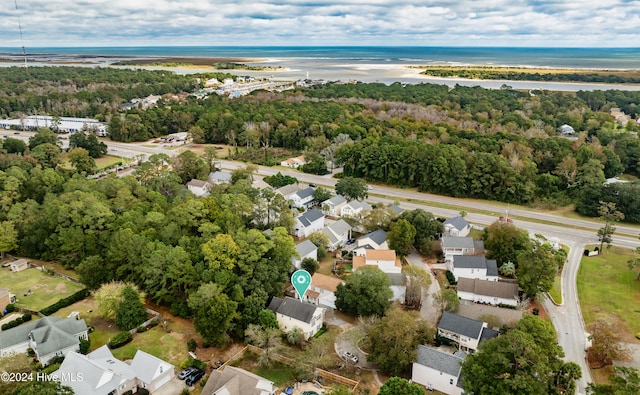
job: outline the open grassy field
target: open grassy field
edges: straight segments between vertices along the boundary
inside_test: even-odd
[[[640,281],[636,281],[637,271],[628,269],[627,262],[635,253],[631,250],[612,246],[610,249],[606,249],[602,255],[593,257],[583,257],[581,263],[578,274],[577,285],[583,317],[587,326],[594,322],[598,317],[610,317],[614,319],[625,329],[629,341],[637,341],[633,335],[640,331]]]
[[[549,290],[549,294],[553,301],[558,304],[562,304],[562,298],[561,279],[561,274],[557,274],[554,280],[554,282],[553,286],[551,290]]]
[[[96,167],[98,171],[99,170],[107,168],[119,162],[128,163],[132,161],[130,158],[125,158],[117,156],[109,155],[105,155],[99,158],[95,158]],[[68,159],[68,153],[62,154],[62,162],[61,167],[71,170],[73,167]]]
[[[27,269],[20,272],[12,272],[7,268],[2,268],[0,273],[0,287],[7,288],[16,295],[17,300],[16,305],[22,307],[38,311],[56,302],[60,299],[68,296],[84,288],[83,285],[71,282],[55,276],[51,276],[33,268]],[[32,293],[28,294],[29,289]]]

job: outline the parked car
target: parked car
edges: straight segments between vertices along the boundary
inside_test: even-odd
[[[189,375],[185,382],[187,386],[192,386],[198,382],[204,375],[205,371],[201,369],[196,369],[194,372]]]
[[[347,360],[346,361],[354,363],[354,364],[358,362],[358,357],[350,352],[349,351],[345,351],[343,355],[343,359]]]
[[[178,376],[179,379],[182,380],[186,379],[189,375],[193,373],[196,369],[195,367],[188,367],[184,369],[183,369]]]
[[[354,243],[355,243],[356,239],[353,237],[352,237],[348,239],[347,244],[350,245]]]
[[[309,187],[314,188],[318,187],[317,186],[316,184],[312,183],[311,184],[310,182]]]

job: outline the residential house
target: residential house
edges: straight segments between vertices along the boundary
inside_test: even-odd
[[[575,134],[575,132],[574,128],[567,124],[563,124],[558,128],[560,132],[564,135],[571,135]]]
[[[365,256],[353,256],[353,271],[365,266],[375,266],[386,273],[401,273],[401,261],[396,256],[395,250],[365,250]]]
[[[372,209],[371,205],[363,201],[354,200],[349,202],[343,206],[341,211],[341,215],[354,217],[359,213],[363,211]]]
[[[175,369],[173,365],[141,350],[137,350],[131,363],[131,369],[133,370],[138,381],[138,388],[143,388],[153,393],[172,379],[175,375]]]
[[[351,235],[351,226],[344,220],[341,219],[323,228],[322,232],[326,234],[329,240],[328,250],[333,251],[344,245],[349,239]]]
[[[324,216],[321,211],[316,209],[312,209],[296,217],[296,222],[294,226],[294,235],[298,237],[308,237],[312,233],[316,231],[320,231],[324,226]]]
[[[312,206],[314,202],[313,194],[315,190],[310,187],[306,188],[295,192],[290,195],[289,200],[292,201],[292,206],[298,208],[308,208]]]
[[[6,309],[7,305],[15,303],[16,299],[15,295],[11,293],[8,289],[2,288],[0,288],[0,313],[3,313]]]
[[[278,389],[273,382],[243,369],[232,366],[227,366],[222,370],[216,370],[212,371],[201,393],[203,395],[275,395]]]
[[[284,197],[286,201],[291,200],[293,194],[303,189],[302,185],[296,184],[289,184],[275,190],[276,193],[278,193]]]
[[[406,299],[406,287],[407,279],[405,274],[401,273],[386,273],[389,278],[391,283],[390,287],[393,293],[392,301],[397,301],[404,304]]]
[[[291,168],[297,168],[307,163],[306,162],[304,155],[296,157],[289,158],[284,161],[283,160],[279,165]]]
[[[19,272],[23,270],[25,270],[29,268],[29,262],[25,259],[19,259],[10,263],[10,268],[12,272]]]
[[[450,218],[443,222],[444,234],[453,237],[466,237],[469,233],[471,229],[471,225],[461,215],[456,217]]]
[[[270,310],[274,311],[281,330],[287,332],[296,327],[300,328],[303,332],[306,340],[319,331],[323,324],[324,319],[325,309],[307,302],[302,302],[297,299],[286,297],[283,299],[277,297],[273,297],[268,307]]]
[[[436,390],[449,395],[461,395],[463,391],[461,376],[461,368],[467,353],[459,351],[453,354],[451,354],[419,344],[417,352],[417,361],[412,364],[412,381],[424,386],[430,391]]]
[[[400,215],[402,214],[404,210],[399,206],[397,205],[391,205],[390,204],[389,209],[395,213],[395,214]]]
[[[454,256],[463,255],[476,255],[484,252],[484,245],[482,241],[477,241],[470,237],[454,237],[446,236],[441,238],[441,244],[444,257],[447,262],[451,262]]]
[[[460,277],[457,284],[457,293],[460,299],[480,303],[494,305],[507,305],[517,307],[519,299],[517,283],[513,283],[501,281],[491,281],[475,278],[475,279]]]
[[[306,258],[311,258],[317,261],[317,255],[318,249],[315,244],[308,240],[304,240],[304,241],[296,245],[296,250],[299,256],[300,257],[292,257],[292,264],[296,269],[300,269],[302,261]]]
[[[325,215],[329,215],[337,217],[341,216],[342,211],[340,210],[345,206],[347,202],[345,198],[340,195],[338,195],[322,202],[322,210]]]
[[[477,256],[454,256],[452,264],[449,265],[449,269],[458,281],[459,278],[468,278],[475,279],[475,278],[492,281],[498,281],[498,273],[497,262],[494,260],[489,260],[482,256],[475,255]]]
[[[343,281],[335,277],[318,273],[317,272],[313,274],[311,284],[305,295],[305,301],[318,305],[325,306],[334,309],[336,308],[335,303],[336,298],[335,293],[337,290],[338,285],[342,284]]]
[[[388,250],[388,244],[386,240],[387,232],[382,229],[377,230],[369,233],[358,238],[356,242],[356,247],[354,250],[354,255],[360,256],[364,256],[366,250]]]
[[[64,319],[55,316],[51,317],[44,317],[36,321],[26,323],[17,327],[0,332],[0,358],[13,353],[26,353],[29,348],[33,350],[38,361],[46,366],[52,358],[65,355],[73,351],[79,351],[80,339],[88,340],[88,329],[84,320],[78,320],[72,317]]]
[[[477,350],[478,346],[481,341],[487,340],[498,336],[498,332],[488,328],[487,323],[451,313],[445,311],[438,325],[437,334],[455,342],[462,351],[473,351]]]
[[[216,172],[211,172],[208,177],[208,180],[210,184],[215,185],[230,183],[232,178],[231,173],[227,171],[214,171]]]
[[[199,197],[208,196],[209,192],[210,184],[206,181],[199,180],[195,179],[191,179],[186,185],[188,190],[194,194]]]

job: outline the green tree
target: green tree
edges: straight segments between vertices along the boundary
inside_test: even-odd
[[[220,268],[230,270],[234,268],[237,263],[237,258],[241,252],[239,247],[230,235],[226,234],[218,234],[212,239],[203,244],[201,248],[206,262],[207,262],[212,269],[216,269]]]
[[[413,383],[406,379],[398,377],[392,377],[385,382],[378,393],[378,395],[425,395],[425,388],[418,384]]]
[[[286,335],[287,342],[291,345],[302,345],[305,341],[305,335],[301,328],[300,328],[296,326],[287,332]]]
[[[264,351],[258,356],[258,361],[261,366],[270,366],[274,360],[275,355],[281,351],[284,347],[282,340],[282,332],[276,328],[263,328],[257,325],[251,324],[245,332],[245,336],[248,342],[262,349]]]
[[[173,159],[172,163],[174,171],[180,178],[183,184],[195,179],[207,179],[209,173],[210,167],[205,161],[194,152],[186,149]]]
[[[387,239],[389,248],[395,250],[398,256],[403,257],[409,255],[416,235],[416,228],[408,221],[404,219],[401,219],[392,225],[390,230],[387,234]]]
[[[414,243],[415,247],[424,254],[429,254],[431,250],[432,241],[436,239],[444,230],[443,224],[434,217],[432,213],[419,209],[405,211],[399,216],[403,219],[407,220],[415,228],[416,232]]]
[[[549,291],[552,287],[554,282],[555,276],[558,271],[558,266],[554,258],[554,252],[552,246],[548,243],[543,244],[537,241],[532,241],[533,249],[522,251],[518,254],[518,258],[519,265],[517,271],[518,284],[522,289],[526,295],[532,298],[540,293]]]
[[[122,291],[122,299],[116,313],[116,324],[122,331],[127,331],[136,327],[142,323],[147,319],[147,313],[145,307],[141,302],[139,292],[130,285],[126,285]]]
[[[90,173],[96,168],[96,164],[94,159],[90,156],[87,150],[83,148],[74,148],[68,153],[68,157],[70,162],[75,169],[80,173]]]
[[[612,241],[612,237],[616,229],[611,223],[612,222],[624,219],[624,214],[617,210],[615,202],[608,202],[600,201],[600,205],[598,211],[601,219],[605,221],[605,226],[599,229],[597,233],[600,244],[600,250],[602,253],[604,243],[606,243],[608,247]]]
[[[262,309],[258,315],[258,324],[264,329],[275,328],[275,329],[279,328],[279,324],[276,317],[275,313],[271,310],[266,309]]]
[[[426,321],[422,320],[417,312],[408,312],[398,308],[391,309],[387,316],[379,318],[368,330],[363,342],[364,346],[369,352],[368,360],[377,363],[380,369],[394,375],[407,371],[416,358],[418,345],[430,342],[435,334],[434,330]]]
[[[609,384],[601,384],[589,383],[587,390],[587,395],[627,395],[640,393],[640,374],[637,369],[629,367],[619,366],[614,366],[614,374],[609,377]]]
[[[318,261],[312,258],[308,257],[302,260],[301,265],[301,269],[303,269],[310,273],[312,275],[319,269],[319,265]]]
[[[276,189],[284,186],[298,183],[298,181],[294,176],[284,175],[280,172],[279,172],[272,176],[266,176],[262,179],[272,187]]]
[[[18,247],[18,233],[11,221],[4,221],[0,223],[0,259],[4,258],[4,253],[12,251]]]
[[[512,262],[506,262],[501,266],[499,270],[501,274],[507,277],[514,277],[516,273],[516,269],[514,263]]]
[[[61,162],[61,149],[56,145],[48,143],[40,144],[31,150],[31,155],[38,160],[38,163],[44,168],[51,168],[55,169]]]
[[[46,143],[58,146],[58,141],[57,136],[54,132],[49,129],[45,128],[40,128],[29,140],[29,147],[32,151],[36,147],[42,144],[46,144]]]
[[[344,177],[337,182],[335,188],[335,192],[339,195],[344,196],[348,201],[353,200],[362,200],[368,197],[368,187],[365,180],[359,178],[349,177]]]
[[[307,163],[301,166],[299,169],[306,173],[321,175],[327,174],[328,171],[326,161],[324,157],[314,152],[306,152],[305,155],[305,159]]]
[[[6,138],[2,143],[1,147],[8,153],[24,154],[28,146],[21,140],[12,138]]]
[[[237,311],[238,303],[232,300],[225,294],[221,290],[217,284],[212,283],[208,283],[200,286],[197,291],[188,297],[188,306],[194,313],[194,327],[207,343],[217,346],[225,345],[228,341],[227,332],[233,319],[237,317]]]
[[[391,283],[389,277],[383,272],[375,267],[363,267],[352,274],[346,279],[345,284],[338,285],[336,293],[336,306],[338,310],[351,314],[366,316],[375,315],[382,316],[391,304],[390,299],[394,296],[390,288]]]
[[[129,288],[133,289],[139,300],[139,303],[143,305],[145,296],[144,293],[139,290],[136,285],[122,282],[111,282],[102,285],[94,294],[94,296],[100,315],[108,319],[115,319],[117,316],[125,297],[124,292],[125,289]],[[129,291],[128,297],[130,298],[132,293]]]
[[[338,385],[340,386],[332,387],[327,390],[326,394],[329,395],[353,395],[353,391],[352,391],[347,387],[343,385]]]
[[[61,383],[56,381],[35,380],[19,383],[10,395],[73,395],[74,393],[71,387],[65,386]]]
[[[188,133],[188,138],[190,138],[194,144],[201,144],[205,143],[204,130],[199,126],[195,125],[190,127],[187,133]]]
[[[318,249],[317,255],[320,260],[325,258],[327,254],[327,247],[329,244],[329,240],[327,235],[323,232],[317,231],[318,232],[313,232],[309,235],[307,239],[313,243]]]
[[[69,146],[71,149],[76,148],[82,148],[86,149],[89,154],[92,158],[97,158],[106,155],[108,151],[108,147],[105,143],[101,142],[97,139],[96,135],[91,132],[86,133],[84,132],[79,132],[71,135],[69,139]]]
[[[317,187],[314,191],[312,197],[313,195],[313,198],[316,202],[321,203],[331,198],[331,192],[325,188],[321,187]]]
[[[456,291],[453,289],[442,289],[438,292],[433,294],[433,305],[436,306],[445,311],[451,312],[455,312],[459,309],[460,301]]]
[[[105,264],[103,258],[98,255],[93,255],[85,258],[75,269],[79,276],[79,280],[88,288],[93,290],[98,288],[103,284],[112,280],[114,273]]]
[[[639,268],[640,268],[640,257],[629,259],[627,263],[629,270],[633,270]],[[639,247],[637,248],[636,249],[636,254],[640,255],[640,247]],[[636,280],[640,280],[640,272],[639,270]]]
[[[519,253],[523,251],[529,251],[533,248],[527,231],[523,229],[518,228],[512,224],[507,222],[495,222],[486,228],[483,234],[484,243],[485,247],[488,251],[487,256],[490,259],[495,259],[500,267],[507,262],[513,262],[518,267],[519,263],[517,259]]]
[[[231,183],[234,184],[243,179],[253,183],[254,179],[254,173],[258,172],[258,167],[255,165],[249,164],[243,168],[239,168],[232,171],[231,176]]]

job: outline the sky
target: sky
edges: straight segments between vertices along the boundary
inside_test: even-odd
[[[0,12],[0,47],[18,47],[22,45],[18,23],[20,19],[25,47],[114,46],[362,46],[485,46],[528,47],[640,47],[640,0],[339,0],[279,0],[275,1],[239,0],[5,0]],[[13,6],[17,1],[18,11]]]

